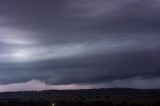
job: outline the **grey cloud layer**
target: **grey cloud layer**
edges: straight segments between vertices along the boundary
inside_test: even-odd
[[[160,77],[160,55],[159,57],[160,49],[159,37],[160,19],[159,11],[160,1],[158,0],[81,0],[77,1],[73,0],[44,0],[34,1],[28,0],[17,0],[13,1],[9,0],[8,1],[0,0],[0,50],[0,83],[13,83],[29,81],[33,79],[42,80],[50,84],[93,84],[97,85],[117,80],[124,80],[130,78],[141,77],[145,79],[148,78]],[[125,82],[118,81],[120,84]],[[23,57],[27,54],[27,58]]]

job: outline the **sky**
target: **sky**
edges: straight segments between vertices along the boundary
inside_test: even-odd
[[[11,91],[25,91],[36,90],[59,89],[80,89],[101,88],[124,87],[146,89],[155,89],[160,88],[160,29],[160,0],[0,0],[0,92]]]

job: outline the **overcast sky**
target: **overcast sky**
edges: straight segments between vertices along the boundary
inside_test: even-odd
[[[0,92],[6,91],[33,90],[58,89],[72,89],[120,87],[141,88],[160,88],[160,63],[160,4],[160,0],[0,0]]]

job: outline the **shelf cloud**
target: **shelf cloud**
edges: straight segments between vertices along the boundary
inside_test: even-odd
[[[160,16],[159,12],[160,8],[160,0],[77,0],[79,1],[71,0],[38,0],[40,1],[32,0],[0,0],[0,85],[0,92],[7,88],[8,91],[13,90],[27,90],[22,86],[25,84],[33,85],[34,82],[41,86],[42,84],[42,89],[50,89],[55,88],[59,89],[59,85],[65,86],[66,89],[79,88],[121,87],[145,88],[149,88],[152,82],[156,82],[154,88],[160,88],[160,84],[157,83],[159,81],[160,75],[160,45],[160,30],[159,32],[160,24]],[[36,87],[34,88],[28,88],[28,90],[35,89],[39,89]]]

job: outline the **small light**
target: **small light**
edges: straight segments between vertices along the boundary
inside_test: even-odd
[[[52,105],[53,106],[55,106],[54,102]]]

